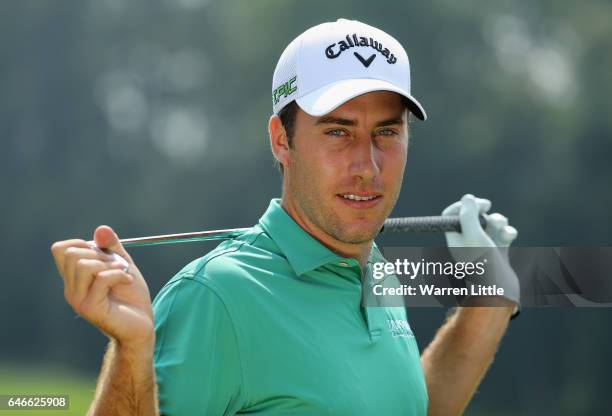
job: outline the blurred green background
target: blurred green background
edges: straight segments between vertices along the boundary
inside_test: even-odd
[[[83,414],[92,394],[106,339],[68,308],[48,249],[53,241],[77,236],[88,240],[97,224],[110,224],[124,237],[254,225],[272,197],[280,196],[280,183],[267,142],[267,121],[271,111],[271,75],[285,44],[310,26],[341,17],[358,19],[386,30],[404,44],[412,63],[413,91],[428,111],[428,122],[415,123],[404,187],[394,215],[433,215],[467,192],[492,199],[494,209],[506,214],[519,231],[518,246],[611,246],[612,178],[612,1],[539,0],[535,1],[434,0],[428,1],[155,0],[39,1],[0,2],[0,204],[2,287],[0,294],[0,393],[70,393],[72,414]],[[512,324],[495,361],[466,414],[475,415],[609,415],[612,360],[612,312],[607,309],[528,309]],[[190,259],[203,255],[213,244],[192,244],[131,250],[154,293]],[[442,309],[419,309],[408,312],[422,349],[445,317]],[[401,239],[381,239],[380,244],[444,244],[443,236],[405,236]]]

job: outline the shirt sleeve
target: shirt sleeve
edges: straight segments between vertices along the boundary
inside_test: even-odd
[[[170,283],[160,291],[153,304],[156,338],[154,362],[158,387],[160,414],[168,416],[226,415],[236,413],[242,405],[242,372],[236,332],[226,306],[216,293],[202,282],[189,278],[181,278]]]

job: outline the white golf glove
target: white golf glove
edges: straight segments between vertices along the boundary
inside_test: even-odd
[[[504,289],[503,297],[517,304],[513,315],[516,315],[520,307],[520,287],[518,277],[510,265],[508,255],[508,248],[515,239],[518,233],[516,229],[508,224],[508,219],[499,213],[488,214],[486,229],[482,228],[479,218],[480,214],[488,212],[491,207],[491,201],[466,194],[458,201],[450,205],[442,212],[442,216],[459,215],[462,232],[449,232],[445,233],[446,238],[449,249],[455,261],[476,261],[481,255],[485,255],[488,261],[486,267],[487,273],[482,276],[465,277],[466,282],[473,285],[478,284],[488,286],[495,285]],[[482,250],[460,249],[464,247],[482,248]]]

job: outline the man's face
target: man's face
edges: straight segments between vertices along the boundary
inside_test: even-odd
[[[396,203],[401,186],[407,156],[408,136],[407,113],[399,95],[392,92],[381,91],[364,94],[349,101],[325,116],[313,117],[299,109],[296,120],[293,142],[284,171],[286,197],[302,219],[327,234],[344,243],[358,244],[373,240]]]

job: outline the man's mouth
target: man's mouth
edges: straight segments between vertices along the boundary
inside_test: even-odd
[[[361,196],[353,194],[343,194],[342,196],[346,199],[361,201],[366,201],[371,200],[377,197],[376,195],[366,196]]]
[[[377,204],[382,198],[382,194],[370,193],[343,193],[337,195],[344,203],[352,207],[357,208],[369,208]]]

